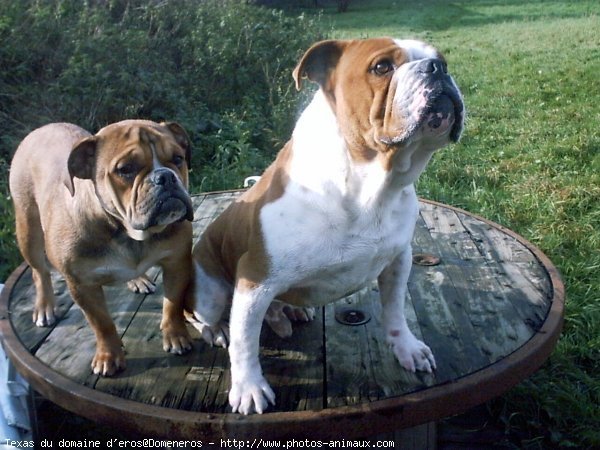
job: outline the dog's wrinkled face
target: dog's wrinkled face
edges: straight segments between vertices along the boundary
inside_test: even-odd
[[[432,47],[419,41],[379,38],[375,39],[348,41],[331,40],[318,43],[306,52],[295,71],[294,75],[298,88],[304,76],[320,85],[337,117],[346,119],[339,121],[341,132],[358,159],[372,159],[377,152],[397,151],[416,142],[420,147],[434,150],[459,139],[463,127],[464,107],[461,94],[452,77],[448,74],[445,61],[440,53]]]
[[[69,159],[69,176],[92,180],[95,186],[96,193],[106,211],[121,222],[131,237],[138,240],[145,239],[149,234],[162,231],[166,226],[178,221],[193,219],[193,211],[188,191],[188,169],[190,161],[190,142],[185,132],[178,124],[172,123],[157,124],[147,121],[123,121],[109,126],[101,130],[95,135],[76,144]]]
[[[446,62],[433,48],[414,41],[395,41],[409,56],[407,61],[399,65],[385,58],[377,63],[376,67],[387,69],[391,75],[382,133],[377,137],[386,144],[400,144],[416,137],[433,140],[446,138],[454,142],[458,141],[462,130],[464,118],[464,108],[461,94],[452,77],[448,74]]]

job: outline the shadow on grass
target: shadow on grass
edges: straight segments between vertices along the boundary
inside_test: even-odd
[[[328,5],[324,10],[324,17],[336,15],[334,22],[345,24],[343,28],[355,28],[360,29],[398,27],[418,31],[441,31],[452,28],[463,27],[475,27],[508,22],[531,22],[559,18],[581,17],[582,7],[569,0],[552,0],[548,1],[532,0],[466,0],[460,1],[438,0],[354,0],[347,13],[339,15],[334,7]],[[592,5],[590,1],[588,11],[592,15]]]

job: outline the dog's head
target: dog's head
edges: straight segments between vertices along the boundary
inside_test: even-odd
[[[435,150],[451,142],[456,142],[462,133],[465,111],[461,93],[447,70],[446,60],[434,47],[419,41],[378,38],[362,40],[329,40],[316,43],[305,54],[294,71],[294,76],[298,89],[304,77],[319,84],[337,118],[341,133],[357,159],[371,159],[377,152],[398,153],[416,143],[419,149]]]
[[[75,189],[74,178],[88,179],[93,182],[96,195],[105,210],[122,223],[130,237],[141,240],[175,222],[193,219],[193,210],[188,190],[188,172],[191,156],[190,141],[184,129],[176,123],[158,123],[140,120],[127,120],[110,125],[100,130],[96,135],[83,139],[75,145],[69,157],[67,186],[73,196]]]

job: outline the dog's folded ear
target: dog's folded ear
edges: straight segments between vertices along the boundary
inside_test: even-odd
[[[74,187],[73,178],[88,179],[92,179],[94,174],[95,160],[96,156],[97,138],[96,136],[91,136],[83,139],[76,143],[70,153],[67,166],[68,171],[65,173],[64,182],[69,191],[72,196],[74,195]]]
[[[178,144],[185,150],[186,154],[186,162],[189,170],[191,167],[191,142],[187,133],[182,126],[175,122],[162,122],[161,125],[169,129]]]
[[[306,78],[319,84],[321,88],[326,90],[329,88],[330,74],[337,64],[340,57],[346,45],[346,41],[336,40],[325,40],[316,43],[307,50],[294,70],[293,75],[296,84],[296,88],[300,91],[302,84],[302,79]]]

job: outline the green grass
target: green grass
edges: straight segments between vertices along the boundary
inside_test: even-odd
[[[541,370],[490,406],[504,424],[513,444],[526,448],[545,448],[557,446],[600,447],[600,259],[600,111],[598,95],[600,91],[600,4],[592,1],[555,1],[427,0],[418,2],[364,0],[351,2],[350,12],[340,15],[326,9],[323,19],[331,28],[333,36],[341,38],[386,36],[419,38],[431,42],[445,53],[450,68],[463,92],[468,112],[466,131],[461,142],[437,154],[417,185],[419,195],[467,209],[511,228],[541,248],[559,268],[565,281],[567,293],[566,320],[563,334],[553,355]]]

